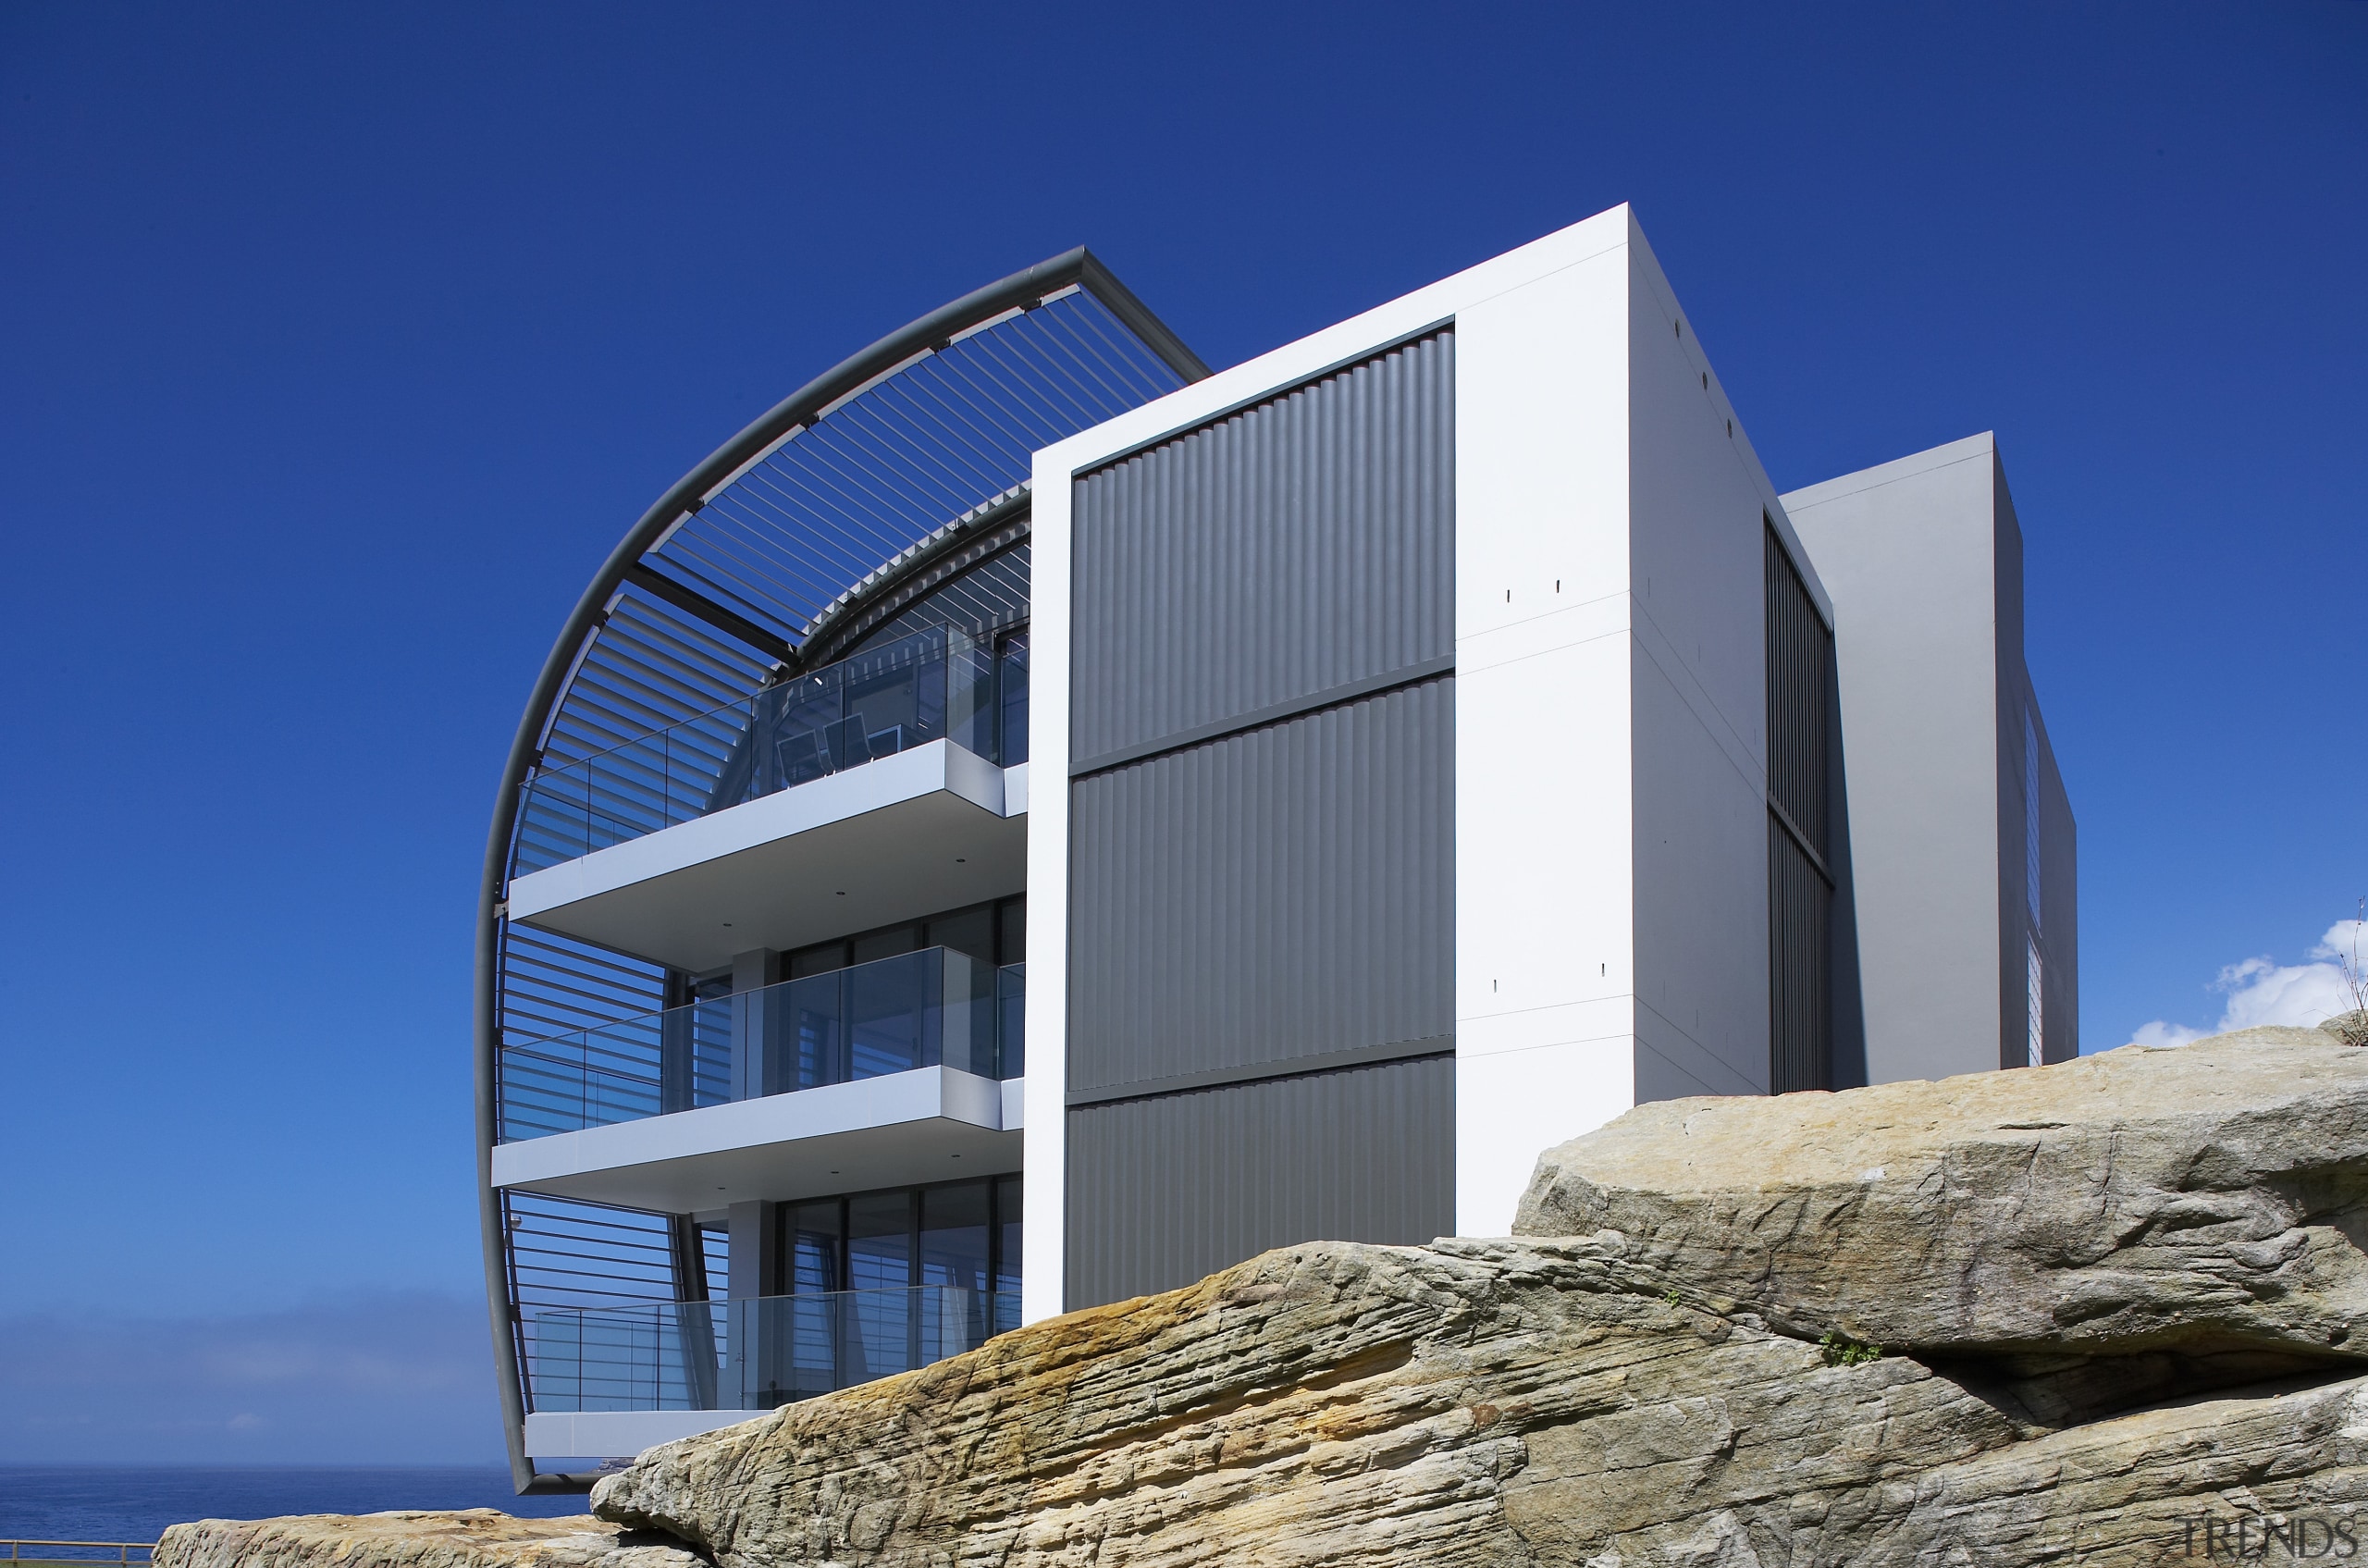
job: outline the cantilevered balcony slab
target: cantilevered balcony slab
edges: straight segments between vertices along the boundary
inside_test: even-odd
[[[510,919],[695,973],[724,968],[735,954],[760,948],[785,949],[1020,891],[1025,883],[1026,766],[1005,770],[942,739],[653,833],[516,879],[510,887]]]
[[[668,1213],[703,1213],[750,1200],[777,1201],[1020,1170],[1022,1080],[1001,1082],[940,1066],[500,1144],[492,1152],[496,1187]]]

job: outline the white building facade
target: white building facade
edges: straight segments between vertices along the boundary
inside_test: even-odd
[[[1537,1152],[1649,1099],[1809,1090],[2059,1059],[2078,1053],[2073,821],[2021,657],[2020,537],[1986,437],[1780,498],[1631,215],[1621,207],[1214,376],[1082,252],[957,302],[810,385],[710,458],[643,517],[565,629],[522,727],[492,834],[480,932],[479,1082],[488,1279],[520,1485],[572,1486],[595,1460],[958,1351],[1017,1323],[1181,1284],[1276,1244],[1503,1233]]]

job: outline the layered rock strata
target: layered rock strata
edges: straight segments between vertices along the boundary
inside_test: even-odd
[[[1596,1133],[1546,1152],[1514,1223],[1517,1235],[1617,1234],[1623,1259],[1812,1339],[1827,1331],[1928,1354],[2238,1352],[2305,1365],[2352,1355],[2352,1336],[2368,1328],[2368,1055],[2300,1029],[2251,1031],[2172,1049],[2127,1048],[2049,1068],[1884,1085],[1836,1094],[1679,1100],[1639,1106]]]
[[[2320,1032],[2283,1030],[2006,1074],[1769,1100],[1694,1100],[1647,1106],[1542,1157],[1514,1238],[1402,1248],[1317,1243],[1271,1253],[1182,1290],[1068,1315],[1000,1337],[978,1352],[650,1451],[595,1491],[594,1512],[630,1532],[576,1548],[518,1542],[499,1551],[648,1552],[661,1539],[722,1568],[817,1564],[1069,1568],[1229,1563],[1353,1565],[2141,1562],[2261,1549],[2264,1527],[2313,1558],[2368,1550],[2368,1056]],[[159,1551],[165,1568],[447,1567],[447,1559],[232,1536],[209,1525]]]

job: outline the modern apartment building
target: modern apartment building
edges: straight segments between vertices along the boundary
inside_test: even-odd
[[[643,514],[581,599],[528,701],[492,823],[479,928],[478,1090],[487,1287],[519,1484],[567,1488],[594,1461],[957,1352],[1018,1323],[1178,1285],[1272,1246],[1317,1238],[1399,1243],[1506,1230],[1536,1152],[1651,1098],[1794,1091],[2023,1065],[2078,1054],[2074,825],[2022,658],[2020,533],[1986,436],[1778,497],[1628,209],[1620,207],[1216,375],[1087,253],[1076,251],[947,305],[818,378],[718,450]]]

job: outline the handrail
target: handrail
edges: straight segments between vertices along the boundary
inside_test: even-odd
[[[1018,1323],[1018,1293],[980,1285],[918,1284],[695,1302],[646,1302],[540,1310],[534,1317],[533,1384],[537,1409],[551,1411],[761,1409],[903,1372],[975,1349]]]
[[[837,660],[558,765],[539,768],[524,787],[514,871],[536,871],[887,755],[943,738],[992,762],[1005,761],[1001,707],[1005,675],[995,642],[941,625]]]
[[[159,1543],[32,1539],[10,1539],[4,1542],[9,1549],[8,1562],[57,1561],[22,1555],[21,1548],[30,1547],[57,1547],[117,1550],[119,1563],[130,1565],[132,1562],[129,1552],[139,1550],[153,1554]],[[76,1559],[71,1561],[104,1561],[95,1559]]]
[[[994,965],[953,948],[937,945],[549,1035],[506,1040],[500,1048],[503,1139],[506,1143],[750,1099],[852,1082],[890,1072],[944,1066],[997,1080],[1017,1076],[1023,1067],[1024,1039],[1004,1010],[1024,986],[1025,964]],[[791,1019],[811,1018],[821,1031],[801,1046],[787,1040],[756,1045],[744,1062],[748,1077],[735,1088],[729,1070],[695,1043],[691,1020],[706,1009],[751,1006]],[[870,1006],[857,1006],[850,989],[871,982]],[[670,1082],[680,1096],[669,1103]]]

